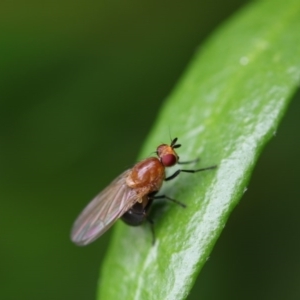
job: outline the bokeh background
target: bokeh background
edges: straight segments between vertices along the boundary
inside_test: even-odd
[[[65,0],[48,2],[28,1],[1,2],[0,7],[0,192],[1,209],[0,228],[0,300],[64,300],[95,299],[99,269],[109,242],[110,231],[94,244],[84,248],[75,247],[69,240],[70,228],[76,216],[88,201],[113,178],[133,163],[163,101],[177,81],[195,51],[212,31],[247,2],[239,0],[193,1],[74,1]],[[299,98],[298,94],[277,133],[260,158],[248,190],[229,221],[209,260],[198,279],[189,299],[212,299],[300,299],[299,218],[300,205],[299,178]]]

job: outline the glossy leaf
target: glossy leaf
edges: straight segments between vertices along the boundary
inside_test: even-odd
[[[200,49],[183,77],[162,108],[158,118],[141,154],[140,158],[147,157],[160,142],[170,143],[170,134],[178,137],[182,146],[178,151],[180,158],[186,160],[201,157],[201,162],[188,168],[198,168],[218,164],[218,169],[195,174],[182,174],[176,179],[165,184],[164,193],[187,204],[187,208],[183,209],[175,204],[158,202],[154,207],[151,216],[155,222],[156,242],[152,247],[150,226],[129,227],[119,222],[115,227],[114,235],[101,272],[98,299],[177,299],[184,299],[188,294],[197,275],[206,261],[232,210],[241,198],[246,188],[253,168],[262,149],[275,133],[289,101],[298,87],[300,76],[300,2],[295,0],[257,1],[241,11],[217,31]]]

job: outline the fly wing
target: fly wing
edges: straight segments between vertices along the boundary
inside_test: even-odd
[[[130,170],[127,170],[118,177],[91,201],[78,217],[73,226],[71,236],[72,241],[78,245],[87,245],[96,239],[111,227],[116,220],[120,217],[136,202],[138,198],[135,190],[128,187],[126,183],[126,178]]]

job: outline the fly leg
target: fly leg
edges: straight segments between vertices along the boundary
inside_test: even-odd
[[[186,205],[183,203],[177,200],[171,198],[165,195],[158,195],[156,196],[151,194],[150,197],[152,197],[151,199],[155,200],[158,199],[167,199],[167,200],[177,204],[184,208],[186,208]]]
[[[165,177],[165,181],[168,181],[173,179],[178,176],[181,172],[190,173],[194,173],[207,170],[213,169],[217,167],[215,164],[214,166],[212,166],[204,168],[193,170],[178,169],[174,174],[166,178]]]
[[[143,211],[144,216],[145,220],[149,223],[152,235],[152,245],[156,244],[155,243],[156,238],[155,233],[154,226],[154,222],[148,215],[151,205],[153,201],[153,198],[150,196],[154,193],[150,193],[152,194],[148,195],[148,202]]]
[[[186,208],[186,205],[183,203],[179,201],[169,197],[165,195],[156,195],[157,192],[152,192],[152,193],[148,195],[148,199],[154,200],[159,199],[165,199],[174,203],[175,203],[184,208]]]
[[[196,159],[188,161],[183,161],[185,162],[178,161],[177,164],[188,164],[195,163],[199,162],[200,158],[196,158]]]
[[[156,244],[155,243],[155,239],[156,241],[155,237],[154,222],[154,221],[147,216],[146,217],[146,221],[149,223],[152,235],[152,245]]]
[[[152,234],[152,245],[156,244],[155,243],[156,238],[155,237],[154,222],[153,220],[149,218],[148,214],[147,214],[150,207],[153,201],[157,199],[167,199],[167,200],[177,204],[184,208],[186,208],[186,205],[180,202],[165,195],[156,195],[157,191],[150,193],[148,196],[149,201],[145,208],[144,212],[146,221],[149,223]]]

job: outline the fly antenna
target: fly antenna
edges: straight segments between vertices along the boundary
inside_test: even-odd
[[[176,144],[178,139],[179,138],[174,138],[172,141],[170,146],[174,149],[177,148],[181,147],[181,144]]]
[[[171,145],[169,145],[173,148],[175,146],[178,139],[179,138],[175,138],[171,141]]]

